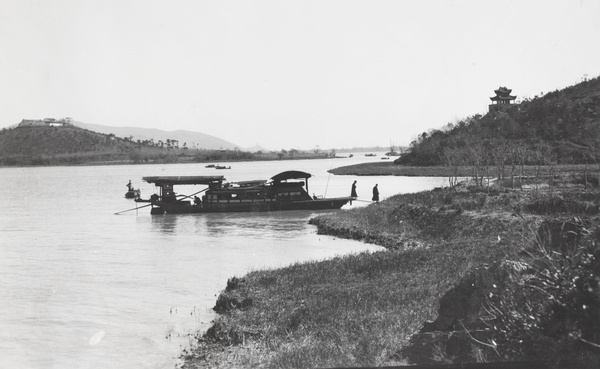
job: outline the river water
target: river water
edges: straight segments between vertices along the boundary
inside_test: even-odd
[[[130,179],[145,199],[155,192],[154,186],[141,181],[141,177],[159,175],[224,175],[229,181],[265,179],[289,169],[307,171],[315,176],[309,180],[309,192],[329,197],[348,196],[352,181],[357,179],[359,199],[370,200],[371,189],[377,182],[382,199],[397,193],[415,192],[445,185],[445,178],[403,177],[353,177],[328,175],[327,170],[335,167],[380,159],[360,154],[352,158],[336,159],[230,163],[217,163],[233,167],[229,170],[210,169],[201,164],[13,168],[0,168],[0,358],[1,368],[174,368],[183,349],[189,346],[189,332],[207,329],[214,315],[211,309],[229,277],[243,275],[255,269],[282,267],[297,262],[330,258],[340,255],[381,249],[375,246],[315,234],[317,229],[307,223],[316,213],[304,211],[257,213],[198,214],[151,216],[148,208],[114,214],[137,207],[133,201],[125,199],[126,184]],[[368,205],[368,201],[356,201],[343,209]],[[190,186],[188,195],[202,187]]]

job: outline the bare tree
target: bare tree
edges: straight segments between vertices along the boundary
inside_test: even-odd
[[[448,176],[449,186],[452,187],[457,186],[458,182],[459,167],[463,162],[465,155],[464,150],[457,148],[445,148],[440,156],[442,162],[446,167],[448,171]]]
[[[531,155],[531,153],[525,143],[521,141],[517,141],[513,146],[512,150],[513,158],[520,168],[520,172],[519,185],[521,190],[523,189],[522,185],[524,176],[524,170],[525,164]]]
[[[464,158],[464,162],[471,167],[472,173],[472,177],[475,182],[476,187],[480,187],[483,188],[483,181],[486,170],[486,151],[481,142],[468,142],[465,146]]]
[[[496,168],[497,172],[497,178],[499,186],[503,186],[503,182],[505,178],[505,167],[509,160],[510,152],[509,144],[507,142],[498,140],[490,141],[490,146],[491,158]]]

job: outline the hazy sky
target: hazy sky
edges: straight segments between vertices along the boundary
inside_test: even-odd
[[[1,0],[0,5],[0,128],[28,119],[73,117],[77,121],[114,126],[135,126],[168,130],[185,129],[210,134],[244,147],[258,144],[270,149],[350,147],[409,143],[420,133],[478,113],[485,113],[494,89],[507,85],[520,99],[559,89],[600,75],[600,0],[456,1],[350,1],[290,1],[112,0],[94,1],[72,0]]]

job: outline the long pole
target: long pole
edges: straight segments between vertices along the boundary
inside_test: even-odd
[[[191,198],[191,197],[207,190],[209,189],[207,188],[197,192],[190,195],[186,195],[180,194],[182,195],[176,195],[184,198]]]
[[[152,204],[148,204],[146,205],[126,210],[115,213],[115,215],[118,215],[122,213],[135,210],[143,208],[150,206],[152,206]]]
[[[332,173],[328,171],[329,173],[326,186],[325,192],[323,197],[326,198],[327,190],[328,190],[328,186],[331,174]],[[331,160],[332,159],[328,159],[328,161],[330,165],[330,171],[332,167]]]

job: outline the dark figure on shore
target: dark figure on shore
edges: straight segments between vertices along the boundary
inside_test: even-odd
[[[351,206],[352,204],[352,199],[356,199],[357,198],[356,185],[357,181],[355,180],[352,185],[351,190],[351,199],[349,203]]]
[[[197,196],[195,196],[194,199],[194,204],[197,206],[201,206],[201,199]]]
[[[379,197],[378,184],[376,184],[373,188],[373,194],[372,201],[377,202],[379,202]]]

